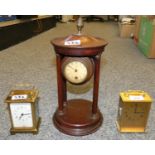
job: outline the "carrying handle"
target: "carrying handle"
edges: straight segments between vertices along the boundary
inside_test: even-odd
[[[134,91],[140,93],[144,93],[144,91],[140,90],[128,90],[128,92],[133,92]]]
[[[145,92],[141,90],[127,90],[129,91],[125,92],[125,96],[136,95],[134,96],[141,95],[145,96]]]
[[[29,91],[35,91],[38,95],[39,91],[40,90],[37,90],[35,86],[33,84],[27,83],[18,83],[17,85],[16,83],[12,89],[13,90],[20,90],[24,91],[29,90],[27,91],[31,90]],[[31,95],[32,95],[32,94],[31,93]]]
[[[15,85],[14,84],[13,89],[23,89],[21,90],[25,89],[23,90],[27,89],[26,90],[30,89],[34,90],[35,88],[36,87],[32,84],[28,83],[19,83]]]

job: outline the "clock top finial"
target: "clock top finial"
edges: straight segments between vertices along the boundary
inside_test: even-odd
[[[84,27],[84,23],[83,22],[82,17],[79,17],[77,21],[77,22],[78,35],[81,35],[82,28]]]

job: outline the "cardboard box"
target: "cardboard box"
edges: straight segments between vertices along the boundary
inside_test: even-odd
[[[140,25],[139,38],[138,46],[140,50],[146,57],[151,58],[155,58],[155,16],[154,18],[147,16],[143,16],[141,19]]]
[[[132,36],[134,33],[135,28],[135,24],[125,24],[119,23],[119,31],[120,37],[127,38],[133,37]]]
[[[134,40],[136,44],[138,44],[139,38],[140,24],[141,16],[136,16],[135,30],[134,33]]]
[[[63,15],[62,18],[62,22],[66,23],[73,19],[73,15]]]

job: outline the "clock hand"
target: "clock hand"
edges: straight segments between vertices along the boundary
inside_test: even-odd
[[[75,70],[72,66],[68,65],[71,69]]]
[[[68,65],[68,66],[76,72],[77,72],[77,69],[73,68],[72,66]]]
[[[28,115],[32,113],[24,113],[26,114],[22,113],[19,118],[20,120],[24,115]]]
[[[22,115],[28,115],[32,113],[26,113]]]

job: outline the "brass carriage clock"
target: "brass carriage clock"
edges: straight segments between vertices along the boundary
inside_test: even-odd
[[[79,18],[77,26],[78,28],[78,34],[74,34],[66,37],[61,38],[57,38],[51,41],[54,47],[56,53],[57,71],[58,96],[58,108],[55,113],[53,117],[53,122],[57,129],[64,133],[71,135],[77,136],[86,135],[94,132],[101,126],[102,122],[102,115],[99,110],[98,105],[98,99],[99,79],[100,61],[101,55],[107,43],[106,41],[100,38],[96,38],[91,36],[81,34],[81,30],[83,26],[82,18]],[[66,83],[67,81],[73,84],[78,85],[82,84],[88,81],[92,76],[94,77],[93,92],[93,101],[82,99],[77,99],[67,100],[67,92]]]
[[[41,120],[40,116],[39,118],[38,100],[38,90],[32,89],[34,90],[11,90],[9,94],[5,100],[6,104],[7,102],[10,117],[11,123],[11,127],[10,132],[11,134],[20,133],[30,133],[37,134],[38,132]]]
[[[117,118],[117,127],[120,132],[145,132],[150,109],[152,101],[151,97],[146,92],[138,90],[139,91],[131,90],[130,91],[122,92],[120,93],[120,97],[118,113]]]

